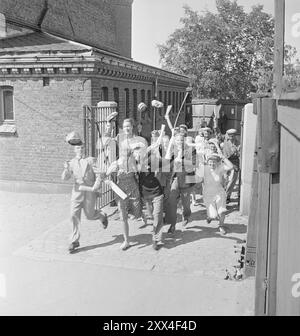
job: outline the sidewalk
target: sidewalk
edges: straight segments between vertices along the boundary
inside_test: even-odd
[[[253,314],[253,280],[245,280],[238,282],[224,280],[226,268],[232,270],[237,263],[237,256],[234,252],[234,245],[241,242],[246,238],[247,218],[242,216],[229,206],[230,213],[225,222],[229,232],[227,236],[221,236],[217,229],[217,221],[207,225],[205,218],[205,210],[202,206],[192,207],[192,219],[186,228],[182,228],[180,222],[174,235],[167,234],[168,227],[164,227],[163,239],[165,245],[158,251],[152,250],[151,221],[146,228],[140,228],[143,222],[135,221],[130,221],[130,233],[132,247],[126,251],[121,251],[119,247],[122,242],[122,229],[118,214],[115,207],[108,207],[104,210],[109,214],[109,225],[107,230],[102,229],[100,223],[88,221],[82,216],[81,236],[80,247],[75,253],[69,254],[67,250],[70,231],[70,223],[68,218],[69,204],[69,195],[51,195],[21,194],[0,192],[1,208],[1,223],[0,230],[1,238],[0,258],[11,258],[15,262],[22,260],[30,261],[38,265],[55,264],[67,264],[88,269],[95,267],[100,271],[105,269],[109,272],[126,272],[134,277],[139,272],[143,272],[147,278],[159,276],[165,282],[162,287],[167,286],[169,279],[182,281],[182,277],[195,284],[202,283],[213,292],[213,287],[220,293],[214,297],[210,297],[210,306],[215,307],[220,303],[230,299],[230,292],[232,297],[232,314],[249,315]],[[192,290],[205,294],[205,288],[196,288]],[[210,314],[220,314],[220,310],[216,311],[212,310]],[[224,311],[224,315],[230,315],[230,311]],[[138,289],[142,291],[143,281]],[[206,292],[204,299],[208,300]]]

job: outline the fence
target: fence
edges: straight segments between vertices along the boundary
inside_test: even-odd
[[[83,119],[85,150],[85,154],[96,158],[97,170],[105,172],[109,166],[113,158],[116,157],[115,146],[104,146],[110,138],[103,136],[105,135],[106,123],[107,118],[112,112],[116,112],[117,104],[113,102],[100,102],[97,107],[84,106],[83,111]],[[102,183],[102,187],[98,197],[97,208],[101,209],[115,201],[115,194],[107,184]],[[111,134],[113,137],[117,134]]]

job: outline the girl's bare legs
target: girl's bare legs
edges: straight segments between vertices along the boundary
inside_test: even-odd
[[[219,230],[221,234],[225,235],[227,233],[225,227],[224,228],[225,217],[225,213],[223,213],[218,216],[219,218]]]
[[[129,248],[130,247],[129,240],[129,231],[128,216],[124,217],[122,221],[123,227],[123,233],[124,241],[121,245],[120,248],[123,250],[125,250]]]
[[[118,204],[121,220],[123,228],[123,233],[124,241],[121,245],[120,248],[123,250],[125,250],[129,248],[130,247],[129,240],[129,231],[128,216],[128,212],[126,208],[126,204],[120,200]]]

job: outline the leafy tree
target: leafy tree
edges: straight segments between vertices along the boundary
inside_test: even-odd
[[[184,5],[185,15],[181,19],[182,27],[175,30],[164,44],[158,46],[160,55],[160,62],[163,68],[189,76],[193,85],[195,96],[209,98],[221,98],[246,99],[251,92],[264,91],[270,89],[272,85],[272,73],[274,53],[274,18],[269,14],[264,12],[262,5],[253,6],[250,13],[246,13],[236,0],[216,0],[217,13],[206,11],[201,14]],[[293,49],[289,46],[286,50],[286,58],[292,57]]]

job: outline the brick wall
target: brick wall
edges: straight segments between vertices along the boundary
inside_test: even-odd
[[[42,78],[35,80],[1,80],[0,85],[10,85],[14,87],[14,107],[17,131],[17,136],[8,136],[0,135],[0,180],[7,180],[40,182],[61,183],[60,177],[63,166],[63,162],[73,156],[73,148],[65,143],[65,135],[74,130],[79,131],[82,135],[82,107],[86,104],[91,105],[91,84],[90,80],[86,81],[82,79],[64,79],[58,80],[54,79],[50,79],[50,85],[44,87]]]
[[[108,100],[114,101],[114,88],[119,88],[119,126],[121,126],[125,116],[126,104],[125,89],[129,89],[129,117],[135,117],[134,94],[135,89],[137,94],[136,100],[138,105],[142,100],[142,90],[145,90],[145,103],[149,106],[153,97],[153,88],[152,83],[127,81],[112,79],[102,79],[96,78],[87,80],[82,78],[57,79],[51,78],[49,86],[43,86],[43,78],[38,79],[8,80],[0,79],[0,86],[9,85],[14,87],[14,108],[17,131],[17,136],[0,135],[0,180],[57,183],[62,183],[60,177],[64,161],[73,157],[73,148],[65,142],[65,135],[74,130],[82,135],[83,127],[82,118],[84,105],[96,105],[102,98],[102,87],[108,88]],[[142,120],[143,126],[142,135],[148,138],[153,127],[153,108],[148,116],[147,112]],[[164,92],[170,92],[173,99],[173,93],[178,92],[178,97],[184,97],[184,89],[169,86],[160,88],[164,99]],[[156,129],[160,129],[161,123],[165,122],[163,117],[165,109],[157,113]],[[176,111],[176,103],[168,100],[167,104],[173,104],[174,108],[171,117],[173,124],[176,117],[179,104]],[[179,123],[184,122],[184,114],[182,113]],[[148,98],[148,90],[151,94]]]
[[[48,10],[45,16],[41,27],[44,30],[63,37],[100,48],[116,52],[127,57],[131,57],[131,24],[132,14],[131,1],[127,0],[119,1],[113,0],[48,0]],[[20,23],[24,25],[36,28],[44,7],[44,1],[40,0],[0,0],[0,13],[3,13],[9,21]]]

